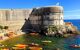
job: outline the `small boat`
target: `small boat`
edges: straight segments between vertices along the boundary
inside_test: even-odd
[[[80,35],[76,35],[75,37],[74,44],[70,45],[70,47],[76,48],[80,48]]]
[[[70,45],[70,47],[76,48],[80,48],[80,45]]]

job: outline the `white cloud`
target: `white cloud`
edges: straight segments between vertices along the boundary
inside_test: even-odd
[[[80,15],[64,15],[64,19],[80,19]]]
[[[75,10],[65,11],[63,12],[80,12],[80,9]]]
[[[76,16],[80,17],[80,15],[78,15],[72,14],[74,15],[70,14],[72,15],[66,15],[67,16],[75,16],[76,18]],[[64,15],[64,16],[65,16],[65,15]]]
[[[77,10],[65,11],[64,12],[64,19],[80,19],[80,9],[77,9]]]

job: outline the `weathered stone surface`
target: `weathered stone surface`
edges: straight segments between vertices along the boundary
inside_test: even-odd
[[[0,25],[5,25],[9,26],[9,29],[18,30],[19,29],[23,29],[21,30],[26,31],[30,29],[33,31],[34,31],[34,30],[39,32],[40,30],[41,29],[42,29],[41,25],[42,26],[46,27],[50,25],[60,26],[64,26],[63,15],[63,7],[61,6],[54,6],[52,7],[45,7],[30,9],[0,9]]]

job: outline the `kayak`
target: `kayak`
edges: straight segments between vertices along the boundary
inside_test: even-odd
[[[70,45],[70,47],[76,48],[80,48],[80,45]]]

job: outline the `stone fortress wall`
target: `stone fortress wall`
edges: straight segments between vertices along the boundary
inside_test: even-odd
[[[29,14],[30,14],[32,9],[0,9],[0,25],[5,26],[5,25],[9,26],[9,30],[10,29],[16,30],[21,28],[25,21],[24,19],[26,18],[26,20],[29,16]]]
[[[30,20],[30,24],[33,25],[31,27],[33,28],[29,28],[37,31],[38,31],[42,30],[41,29],[45,30],[49,27],[47,26],[54,25],[58,27],[58,28],[63,29],[64,25],[64,21],[63,12],[63,7],[61,6],[53,6],[51,7],[44,7],[38,8],[34,8],[30,15],[30,17],[28,19]],[[24,25],[24,27],[25,27],[25,26]],[[44,28],[42,28],[42,27],[43,27]]]
[[[63,21],[63,7],[62,6],[53,6],[53,7],[41,7],[41,8],[37,8],[35,10],[34,9],[0,9],[0,25],[6,26],[5,25],[9,26],[9,29],[17,30],[22,28],[25,22],[25,19],[28,19],[31,20],[32,27],[35,23],[37,24],[40,23],[41,24],[40,21],[41,21],[41,19],[42,19],[41,16],[43,15],[43,17],[46,19],[43,19],[44,20],[44,23],[42,23],[48,26],[48,25],[62,25],[63,26],[64,25],[64,21]],[[40,18],[40,21],[38,23],[36,23],[37,21]],[[49,20],[47,20],[49,18]],[[35,29],[35,27],[33,29]],[[42,14],[42,13],[44,13]],[[32,18],[32,19],[31,19]]]

